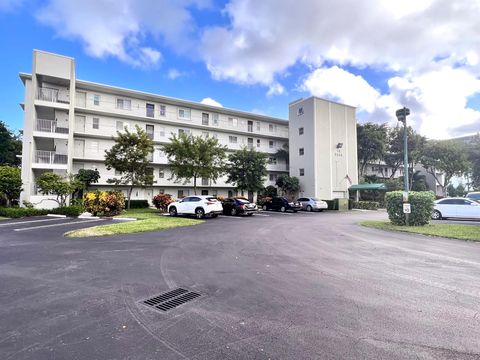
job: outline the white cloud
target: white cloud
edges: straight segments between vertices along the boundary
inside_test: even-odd
[[[178,70],[174,68],[170,69],[169,70],[167,73],[167,77],[172,80],[174,80],[180,77],[186,76],[186,73]]]
[[[276,82],[275,82],[271,84],[270,83],[269,89],[267,93],[267,96],[279,95],[284,94],[285,90],[283,86],[280,84]]]
[[[0,11],[6,11],[6,12],[14,10],[18,8],[23,4],[23,0],[0,0]]]
[[[39,21],[54,28],[57,36],[69,39],[79,39],[84,45],[86,52],[90,55],[96,57],[114,56],[125,62],[134,66],[149,67],[158,64],[161,58],[160,51],[145,44],[147,35],[151,35],[157,40],[171,46],[180,53],[194,46],[190,35],[195,29],[194,22],[188,9],[189,6],[205,6],[209,1],[197,0],[185,0],[175,1],[161,0],[157,1],[135,0],[112,1],[108,0],[50,0],[45,6],[41,7],[36,16]]]
[[[200,103],[207,105],[219,107],[223,107],[223,105],[215,100],[209,97],[208,97],[201,100]]]

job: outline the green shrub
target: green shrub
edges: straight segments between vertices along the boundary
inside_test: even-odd
[[[430,221],[433,210],[435,197],[432,192],[413,192],[409,192],[409,202],[411,205],[411,213],[409,216],[409,225],[416,226],[426,225]],[[387,192],[385,197],[386,207],[390,221],[395,225],[406,225],[405,215],[403,212],[403,191],[394,191],[392,192]]]
[[[120,214],[125,207],[125,199],[123,193],[114,191],[96,191],[94,192],[87,192],[84,196],[84,206],[85,210],[91,213],[95,216],[99,215],[106,216],[114,216]]]
[[[136,209],[149,208],[150,204],[149,206],[148,200],[131,200],[130,203],[130,208],[132,209]]]
[[[357,202],[353,202],[353,208],[358,209],[373,210],[377,210],[379,207],[379,203],[374,201],[359,201]]]
[[[34,216],[46,215],[51,211],[49,210],[43,209],[25,208],[14,207],[10,208],[0,208],[0,216],[5,217],[12,218],[16,218]]]
[[[71,205],[73,206],[60,207],[49,210],[50,215],[51,214],[56,214],[70,216],[78,216],[84,211],[83,206],[75,205]]]

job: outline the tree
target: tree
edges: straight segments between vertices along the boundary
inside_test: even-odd
[[[114,138],[115,144],[111,149],[105,151],[105,164],[108,170],[113,169],[121,173],[120,178],[116,178],[108,179],[107,182],[117,185],[125,185],[129,187],[127,199],[128,203],[127,208],[130,209],[131,196],[134,186],[148,186],[153,184],[153,176],[149,169],[150,162],[147,157],[154,151],[153,142],[148,136],[145,131],[136,125],[136,132],[131,132],[127,129],[123,132],[117,132],[117,136]]]
[[[75,192],[78,189],[82,187],[82,183],[76,180],[71,176],[68,178],[64,178],[61,176],[52,172],[47,172],[40,175],[36,180],[37,187],[40,192],[45,195],[54,195],[57,197],[55,199],[51,199],[58,203],[60,207],[65,207],[68,196]]]
[[[263,195],[266,197],[276,197],[277,195],[277,188],[271,185],[269,185],[263,189]]]
[[[99,178],[100,180],[100,175],[98,170],[96,168],[95,170],[91,169],[79,169],[77,174],[75,175],[75,179],[82,183],[83,187],[79,190],[80,195],[79,196],[81,199],[83,196],[83,190],[87,190],[90,185],[94,183],[98,183]]]
[[[188,135],[183,133],[178,136],[174,134],[170,139],[171,143],[162,146],[162,150],[166,155],[169,162],[169,168],[172,172],[172,176],[179,180],[183,180],[186,182],[193,178],[194,193],[196,194],[197,184],[197,179],[202,178],[214,181],[224,173],[226,153],[226,147],[220,145],[216,138],[207,136],[205,137]]]
[[[278,158],[285,159],[286,164],[288,165],[289,163],[289,143],[287,142],[288,143],[284,143],[281,148],[276,151],[275,156]]]
[[[267,169],[266,167],[268,155],[267,154],[258,152],[253,149],[244,148],[238,151],[237,151],[229,156],[229,162],[226,167],[227,179],[227,183],[232,183],[236,185],[236,188],[242,192],[247,191],[255,192],[263,189],[264,178],[267,176]]]
[[[411,180],[411,185],[410,189],[413,191],[428,191],[429,189],[428,184],[426,180],[426,175],[422,174],[422,172],[418,170],[416,170],[413,174]]]
[[[465,150],[463,146],[453,141],[429,141],[422,152],[421,162],[427,172],[433,176],[442,189],[443,195],[446,196],[447,185],[448,185],[453,176],[461,176],[468,172],[469,168],[469,163],[466,156]],[[439,176],[439,172],[443,174],[443,179]]]
[[[21,155],[22,149],[22,142],[19,135],[14,134],[11,130],[10,131],[3,121],[0,121],[0,165],[4,165],[17,166],[21,164],[21,160],[17,155]]]
[[[468,146],[467,149],[467,156],[471,164],[470,172],[469,176],[471,181],[470,185],[477,189],[480,189],[480,135],[476,135]]]
[[[278,177],[276,181],[276,185],[281,189],[283,193],[288,195],[289,196],[299,191],[300,187],[299,183],[299,179],[296,177],[291,177],[288,175],[283,174]]]
[[[461,183],[456,186],[456,188],[453,184],[449,184],[447,187],[447,192],[449,197],[462,197],[466,195],[465,186]]]
[[[21,170],[16,167],[4,166],[0,166],[0,194],[2,194],[6,197],[7,201],[7,206],[11,205],[13,201],[19,199],[22,189]]]
[[[357,144],[359,169],[360,175],[364,175],[367,164],[383,158],[386,150],[387,134],[387,128],[386,124],[380,124],[366,123],[362,125],[357,123]]]

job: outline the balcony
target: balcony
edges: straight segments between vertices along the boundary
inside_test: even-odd
[[[69,90],[50,88],[44,87],[40,87],[39,89],[38,87],[37,98],[39,100],[49,102],[65,104],[69,104],[70,100],[69,99]]]
[[[53,133],[60,134],[68,134],[69,130],[68,127],[63,127],[57,126],[57,121],[53,120],[43,119],[37,119],[36,121],[36,125],[35,130],[41,132]]]
[[[68,160],[68,156],[65,154],[58,154],[54,151],[36,150],[34,154],[34,164],[39,166],[33,166],[39,168],[65,168],[67,164]]]

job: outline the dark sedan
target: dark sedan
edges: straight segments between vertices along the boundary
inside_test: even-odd
[[[271,201],[264,204],[263,209],[266,210],[274,210],[283,212],[290,211],[296,212],[302,209],[302,205],[298,201],[296,202],[289,202],[286,198],[282,197],[274,197]]]
[[[223,201],[223,214],[235,216],[236,215],[246,215],[250,216],[258,210],[256,205],[243,198],[228,198]]]

